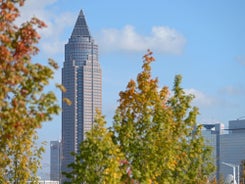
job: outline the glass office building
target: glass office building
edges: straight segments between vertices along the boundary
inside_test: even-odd
[[[244,172],[245,168],[243,166],[242,162],[244,162],[245,160],[245,119],[239,119],[235,120],[229,121],[228,133],[221,136],[220,143],[220,161],[221,159],[220,171],[221,175],[226,179],[228,175],[232,175],[233,173],[233,167],[227,165],[227,164],[235,166],[235,171],[236,179],[237,183],[245,183],[244,177],[245,177]]]
[[[62,71],[62,83],[67,91],[62,93],[62,98],[68,98],[73,104],[69,106],[63,100],[62,105],[62,171],[67,171],[67,165],[74,161],[73,155],[72,157],[70,152],[78,152],[79,144],[85,139],[85,133],[92,128],[96,111],[96,109],[102,110],[102,73],[98,59],[98,47],[95,43],[89,31],[83,12],[80,11],[70,38],[68,42],[65,46],[65,59]]]
[[[203,135],[208,145],[213,146],[213,157],[215,162],[216,168],[216,180],[223,179],[227,180],[228,177],[232,175],[232,177],[235,170],[235,176],[236,182],[245,183],[245,170],[244,166],[245,158],[245,119],[238,119],[236,120],[229,121],[228,128],[224,128],[223,124],[203,124],[204,129],[203,130]]]
[[[55,181],[60,181],[61,164],[60,162],[61,160],[60,161],[61,151],[61,141],[51,141],[50,144],[50,180]]]
[[[205,140],[206,144],[212,147],[213,148],[212,153],[212,155],[211,155],[214,162],[215,167],[216,165],[216,170],[214,174],[213,172],[213,176],[209,176],[212,178],[215,177],[218,181],[220,178],[220,138],[221,134],[223,134],[224,125],[219,123],[215,124],[202,124],[203,126],[202,134]]]

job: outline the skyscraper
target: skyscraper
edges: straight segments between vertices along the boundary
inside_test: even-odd
[[[61,154],[61,142],[59,141],[51,141],[50,144],[50,180],[55,181],[60,181],[60,173],[61,165],[60,160],[61,162],[60,158]]]
[[[73,30],[68,42],[65,46],[65,59],[62,71],[62,83],[68,91],[62,93],[62,98],[68,98],[73,104],[70,106],[63,102],[62,107],[62,171],[67,171],[67,165],[74,161],[74,157],[71,156],[71,152],[77,152],[79,148],[79,144],[84,140],[86,132],[92,128],[96,109],[102,110],[102,73],[98,59],[98,47],[95,43],[90,33],[82,10],[81,10],[77,19]]]

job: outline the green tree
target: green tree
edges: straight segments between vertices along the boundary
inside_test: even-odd
[[[240,181],[243,181],[244,183],[245,179],[245,160],[241,160],[240,166],[241,170]]]
[[[44,147],[38,147],[34,145],[37,138],[37,129],[42,127],[42,122],[51,120],[53,114],[57,114],[59,110],[56,97],[53,92],[46,92],[45,87],[49,84],[49,80],[53,78],[54,73],[53,68],[57,69],[57,65],[53,60],[49,60],[49,63],[52,67],[31,62],[32,57],[38,53],[38,49],[36,46],[40,37],[35,29],[45,27],[45,23],[35,17],[19,26],[15,25],[16,18],[20,16],[18,8],[24,5],[24,0],[0,0],[0,6],[1,10],[0,15],[0,183],[16,183],[25,184],[27,180],[35,178],[37,170],[40,165],[40,157]]]
[[[130,175],[127,175],[129,180],[140,183],[157,183],[161,184],[166,183],[205,183],[210,173],[213,172],[214,166],[211,157],[211,149],[205,145],[201,132],[201,127],[197,126],[196,119],[199,110],[195,107],[191,107],[192,95],[186,95],[184,91],[180,86],[181,80],[181,76],[177,75],[175,79],[174,86],[171,94],[166,86],[159,90],[158,83],[158,79],[151,78],[151,64],[154,60],[150,52],[144,56],[143,71],[137,75],[137,81],[131,80],[128,84],[126,90],[120,92],[119,106],[114,117],[114,129],[117,142],[121,150],[125,155],[128,166],[131,171]]]
[[[198,113],[198,108],[190,106],[194,95],[187,95],[180,86],[182,77],[178,74],[175,78],[174,85],[172,92],[166,87],[159,88],[157,78],[153,79],[151,75],[151,64],[154,60],[150,51],[144,56],[143,71],[137,75],[137,81],[130,80],[125,91],[120,92],[119,104],[114,117],[113,127],[109,131],[105,129],[105,123],[100,113],[92,130],[88,133],[85,141],[81,143],[80,152],[74,155],[76,159],[75,163],[71,163],[72,172],[65,176],[72,179],[70,183],[111,183],[170,184],[183,183],[194,184],[198,184],[207,183],[208,178],[214,170],[214,166],[211,157],[211,148],[205,145],[204,139],[201,134],[201,126],[198,126],[196,120]],[[108,177],[105,179],[104,170],[110,171]],[[113,163],[113,167],[108,163],[109,159]],[[113,178],[113,172],[117,177]],[[109,181],[109,178],[117,180]]]
[[[65,175],[70,181],[65,183],[78,184],[84,183],[99,184],[116,184],[120,183],[122,172],[120,166],[123,159],[123,155],[120,151],[118,146],[114,144],[112,139],[113,133],[105,127],[106,123],[103,116],[98,111],[95,121],[94,125],[91,131],[86,134],[86,139],[81,143],[79,153],[77,154],[73,154],[75,157],[75,162],[68,166],[73,170],[69,173],[64,173]]]

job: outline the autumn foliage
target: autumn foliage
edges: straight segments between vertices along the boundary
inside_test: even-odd
[[[37,138],[37,129],[42,126],[42,122],[50,120],[53,114],[57,114],[60,108],[56,103],[56,95],[52,92],[44,92],[45,86],[49,85],[49,80],[53,78],[54,73],[53,68],[57,66],[54,61],[50,59],[49,62],[52,68],[38,63],[31,62],[33,56],[37,54],[39,50],[36,45],[40,38],[37,29],[45,27],[45,23],[37,18],[33,18],[25,22],[19,26],[15,25],[16,18],[20,17],[19,7],[24,5],[24,0],[0,0],[0,6],[1,10],[0,15],[0,183],[7,183],[11,182],[18,183],[26,183],[26,181],[36,177],[37,170],[40,165],[39,160],[40,155],[43,150],[43,147],[35,147],[35,141]]]
[[[70,178],[70,182],[65,183],[94,183],[94,184],[98,183],[103,184],[101,183],[110,184],[116,184],[120,183],[122,175],[121,169],[120,167],[124,158],[123,154],[121,153],[118,145],[114,144],[112,136],[114,134],[105,127],[106,123],[103,117],[99,111],[95,119],[95,124],[92,131],[88,132],[85,139],[81,145],[79,154],[73,154],[77,160],[69,166],[73,168],[71,173],[66,173],[66,177]]]
[[[214,170],[214,166],[211,157],[211,148],[206,145],[201,133],[201,126],[198,126],[196,120],[198,113],[198,107],[191,107],[191,102],[194,96],[185,94],[184,90],[180,86],[182,78],[179,74],[175,78],[173,89],[171,90],[167,87],[158,87],[158,79],[151,76],[151,64],[155,61],[151,51],[149,51],[143,58],[142,72],[139,73],[136,80],[130,80],[125,91],[119,92],[119,103],[114,118],[113,126],[105,131],[105,123],[101,124],[103,117],[98,113],[100,121],[95,122],[95,126],[88,134],[88,139],[81,143],[80,152],[75,154],[76,162],[70,165],[73,171],[66,176],[73,179],[71,183],[90,183],[88,179],[99,177],[98,178],[102,179],[92,183],[109,183],[101,177],[105,170],[109,171],[108,176],[115,177],[112,183],[123,183],[128,184],[132,183],[149,184],[175,184],[179,183],[198,184],[206,184],[210,175]],[[115,164],[115,159],[108,163],[108,158],[120,158],[119,166]],[[89,167],[89,178],[84,174]],[[102,168],[101,172],[97,172],[96,168]],[[107,134],[101,133],[101,129]],[[112,163],[114,163],[114,167],[110,167]],[[75,180],[79,177],[81,181]],[[94,162],[87,162],[92,159]],[[111,141],[103,141],[106,139]],[[116,175],[112,175],[113,171]],[[92,148],[97,147],[97,149]]]

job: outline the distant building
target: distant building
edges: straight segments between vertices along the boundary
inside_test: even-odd
[[[216,178],[218,179],[222,177],[225,179],[228,176],[233,175],[233,168],[223,163],[228,163],[236,166],[236,181],[238,181],[238,176],[241,177],[242,173],[242,168],[241,164],[245,161],[245,119],[239,119],[230,121],[229,120],[229,125],[228,129],[224,129],[223,125],[218,123],[219,124],[203,124],[204,129],[203,131],[203,135],[206,140],[207,144],[213,147],[213,156],[215,161],[216,169],[217,167]],[[240,170],[238,173],[238,167],[239,166]]]
[[[72,152],[77,153],[80,144],[85,138],[85,133],[91,129],[93,125],[96,109],[101,110],[102,108],[102,73],[98,59],[98,47],[90,33],[82,9],[76,21],[76,22],[69,41],[65,46],[65,59],[62,71],[62,83],[67,91],[62,93],[62,99],[67,98],[73,103],[69,106],[63,100],[62,105],[62,171],[67,172],[71,171],[66,166],[74,161],[74,158],[71,154]]]
[[[225,177],[230,174],[233,174],[233,168],[227,166],[221,163],[223,162],[232,164],[237,166],[239,165],[240,166],[240,170],[239,174],[241,177],[241,171],[242,167],[241,164],[245,159],[245,119],[241,120],[237,119],[239,120],[235,120],[229,121],[229,125],[228,132],[230,133],[222,135],[220,141],[220,158],[221,162],[220,169],[220,173]],[[237,170],[235,174],[238,174]]]
[[[223,134],[224,125],[219,123],[215,123],[217,124],[203,124],[203,129],[202,133],[206,141],[206,144],[212,147],[213,149],[212,156],[214,163],[215,167],[216,165],[216,171],[215,176],[219,181],[220,171],[220,135]]]
[[[61,167],[61,141],[51,141],[50,144],[50,180],[55,181],[60,181]]]
[[[230,134],[239,133],[244,133],[245,135],[245,119],[239,119],[237,120],[233,120],[229,121],[229,130]]]
[[[39,182],[38,180],[38,184],[58,184],[61,182],[57,181],[45,180],[40,180]],[[29,184],[33,182],[27,182]]]

